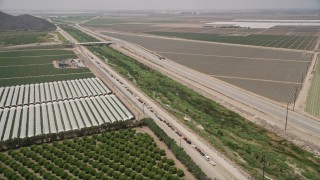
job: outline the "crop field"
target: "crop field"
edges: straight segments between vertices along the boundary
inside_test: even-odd
[[[104,83],[98,78],[93,78],[89,79],[79,79],[68,81],[48,82],[37,84],[30,84],[17,86],[5,87],[0,87],[0,108],[7,108],[25,105],[38,104],[57,101],[67,100],[79,98],[92,97],[100,95],[106,95],[112,93]]]
[[[53,63],[54,60],[60,60],[70,58],[76,58],[75,54],[71,51],[65,50],[24,50],[20,51],[0,51],[0,86],[8,86],[24,84],[31,83],[36,83],[47,82],[47,78],[54,81],[74,79],[73,78],[79,75],[79,78],[88,78],[93,77],[93,75],[88,68],[74,69],[60,69],[54,68]]]
[[[295,89],[300,90],[302,78],[305,76],[311,60],[311,54],[306,53],[256,48],[242,47],[227,45],[221,45],[193,42],[189,42],[178,40],[170,40],[166,39],[149,37],[108,33],[108,35],[121,39],[138,44],[151,50],[178,63],[217,78],[244,89],[278,102],[286,103],[294,101]]]
[[[305,111],[317,117],[320,117],[320,61],[319,63],[320,59],[318,56],[316,67],[313,78],[311,88],[308,95],[307,100],[306,107]]]
[[[172,159],[168,159],[164,150],[160,149],[149,135],[144,133],[136,133],[136,131],[131,129],[117,131],[105,132],[99,135],[94,135],[90,137],[77,138],[72,140],[65,140],[61,142],[55,142],[51,144],[35,145],[30,147],[26,147],[0,154],[0,176],[9,179],[154,179],[158,180],[163,179],[170,179],[175,180],[181,179],[184,175],[184,171],[176,167],[175,163]]]
[[[66,16],[68,17],[62,16],[64,17],[53,17],[49,18],[54,22],[59,23],[79,23],[90,19],[94,17],[92,16]]]
[[[119,100],[115,95],[102,95],[93,97],[80,98],[55,102],[51,102],[26,106],[22,106],[0,109],[0,141],[5,141],[9,139],[31,137],[46,134],[80,129],[93,126],[98,126],[107,123],[112,123],[118,121],[123,121],[133,119],[134,117],[130,112]]]
[[[181,38],[186,39],[198,40],[205,41],[216,42],[236,44],[250,45],[259,46],[271,47],[284,48],[292,49],[307,50],[313,50],[319,37],[315,36],[303,36],[281,35],[251,35],[243,36],[225,35],[217,34],[195,33],[171,32],[147,32],[150,34],[164,36]]]
[[[316,170],[320,163],[316,158],[314,162],[314,166],[304,161],[308,155],[313,156],[312,154],[301,150],[293,145],[257,126],[243,119],[239,115],[225,109],[214,102],[207,99],[197,93],[178,83],[158,73],[151,70],[145,66],[107,47],[95,48],[92,50],[104,58],[108,58],[108,63],[124,76],[131,80],[134,79],[139,87],[147,94],[170,112],[211,143],[215,147],[245,168],[256,178],[261,177],[261,160],[266,157],[268,166],[266,169],[269,177],[278,178],[288,178],[299,179],[299,175],[295,174],[287,162],[302,165],[303,176],[316,179],[320,174],[319,170]],[[194,122],[188,122],[183,119],[186,115],[190,116]],[[198,123],[204,126],[204,131],[197,128]],[[229,154],[236,151],[238,157]],[[305,170],[306,165],[311,169]],[[301,153],[300,157],[294,156]]]
[[[51,35],[46,32],[35,32],[21,31],[19,32],[1,32],[0,35],[0,47],[3,46],[18,45],[35,43],[50,42],[52,41],[52,35]]]
[[[108,59],[107,63],[129,80],[133,81],[151,98],[156,101],[164,108],[178,118],[190,128],[214,146],[218,150],[244,168],[255,178],[261,178],[261,166],[264,160],[266,164],[265,172],[267,176],[273,179],[301,179],[305,178],[312,179],[319,179],[320,173],[319,167],[320,163],[319,159],[313,154],[306,151],[298,147],[276,135],[246,120],[239,115],[206,98],[185,86],[151,69],[137,61],[109,47],[90,47],[91,50],[103,59]],[[193,121],[187,121],[183,120],[186,115],[190,117]],[[204,129],[197,128],[200,124]],[[296,173],[297,170],[302,173]],[[80,35],[81,31],[76,34]]]

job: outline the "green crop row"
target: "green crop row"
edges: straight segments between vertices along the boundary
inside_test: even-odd
[[[95,76],[90,72],[84,72],[86,73],[76,74],[65,74],[59,75],[61,74],[56,74],[53,76],[49,76],[31,77],[20,78],[8,79],[0,79],[0,87],[8,86],[12,86],[26,84],[42,83],[46,82],[50,82],[66,80],[82,79],[87,78],[92,78]]]
[[[320,58],[318,58],[316,64],[317,62],[316,66],[312,82],[311,88],[308,95],[307,100],[306,108],[305,110],[309,113],[315,116],[320,117],[320,79]]]
[[[6,58],[16,58],[30,56],[47,56],[52,55],[54,56],[64,54],[74,54],[72,51],[68,50],[61,50],[53,49],[47,50],[49,49],[43,50],[44,49],[39,49],[33,50],[35,49],[32,49],[28,50],[24,50],[0,51],[0,57],[1,59]]]
[[[216,42],[235,44],[251,45],[262,46],[273,47],[293,49],[308,50],[312,50],[315,46],[309,46],[310,42],[312,44],[318,39],[313,36],[304,36],[282,35],[258,35],[236,36],[215,34],[197,33],[174,32],[147,32],[147,33],[155,35],[173,37],[196,40]],[[291,45],[296,44],[295,47]]]
[[[55,68],[54,69],[53,64],[44,64],[44,65],[24,66],[1,67],[0,68],[0,79],[5,78],[23,77],[32,76],[42,76],[47,75],[62,74],[79,73],[90,72],[90,70],[86,68],[76,69],[67,69]]]
[[[69,53],[70,54],[60,55],[53,55],[34,57],[26,57],[8,58],[0,57],[0,67],[3,66],[8,66],[27,65],[32,65],[39,64],[37,65],[43,64],[47,64],[51,63],[51,65],[54,60],[59,60],[72,58],[76,58],[76,56],[72,53],[73,54]]]
[[[85,78],[93,77],[93,75],[88,68],[72,69],[61,69],[53,67],[53,61],[60,60],[77,57],[72,51],[64,50],[21,50],[16,51],[4,51],[0,52],[0,86],[9,86],[23,84],[27,84],[44,82]]]
[[[149,135],[142,133],[136,133],[135,130],[129,129],[117,131],[105,132],[99,135],[94,135],[90,137],[84,137],[71,140],[65,140],[61,142],[55,142],[51,144],[35,145],[28,148],[26,147],[15,150],[10,150],[6,153],[0,153],[0,175],[2,174],[7,178],[15,177],[28,179],[32,176],[32,179],[122,179],[146,179],[179,179],[184,176],[184,172],[180,169],[176,168],[173,159],[168,159],[165,155],[165,151],[158,148],[153,140]],[[12,170],[16,173],[14,177]]]

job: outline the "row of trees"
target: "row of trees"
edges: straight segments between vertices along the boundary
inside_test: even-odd
[[[170,148],[175,155],[177,159],[179,159],[188,169],[197,179],[209,179],[211,178],[207,177],[201,169],[182,148],[177,145],[175,141],[171,138],[155,123],[153,119],[149,118],[145,118],[142,123],[145,125],[147,125],[158,137],[161,140]]]
[[[110,178],[117,179],[128,179],[128,177],[135,179],[143,179],[147,178],[156,179],[177,179],[184,176],[184,172],[174,166],[174,161],[165,157],[165,153],[157,147],[152,138],[148,134],[136,133],[131,129],[107,132],[89,137],[76,138],[72,140],[56,141],[51,144],[33,145],[30,147],[24,147],[17,150],[9,150],[8,155],[1,153],[1,162],[3,162],[11,168],[18,172],[23,178],[31,177],[35,179],[39,178],[50,179],[106,179]],[[19,169],[14,169],[16,163]],[[10,175],[10,173],[6,173],[6,177]],[[33,173],[38,173],[39,177]],[[23,174],[26,170],[28,173]]]
[[[126,120],[128,121],[118,121],[111,123],[105,123],[98,126],[87,127],[85,128],[67,131],[56,133],[44,134],[36,136],[23,138],[19,138],[9,139],[5,141],[0,142],[0,151],[5,151],[9,149],[13,149],[16,148],[29,146],[35,144],[41,144],[55,141],[60,140],[68,139],[76,137],[80,137],[99,133],[113,130],[124,129],[130,127],[134,127],[140,125],[130,120]]]

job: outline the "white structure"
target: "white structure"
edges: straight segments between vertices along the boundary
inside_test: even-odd
[[[63,81],[35,84],[17,86],[5,87],[0,87],[0,108],[7,108],[26,105],[47,103],[50,102],[69,100],[73,99],[91,97],[102,95],[110,94],[112,93],[104,83],[100,79],[96,78],[87,78],[89,79],[84,79],[67,81]]]
[[[55,133],[60,132],[84,128],[86,127],[97,126],[107,122],[113,122],[131,119],[134,117],[126,107],[113,95],[107,95],[103,96],[100,96],[88,98],[83,98],[72,100],[67,100],[50,103],[52,102],[20,107],[22,106],[0,109],[0,128],[1,126],[0,136],[2,141],[12,138],[21,138],[30,137],[43,134]]]

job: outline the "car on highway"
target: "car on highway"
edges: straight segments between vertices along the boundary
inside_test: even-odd
[[[211,160],[209,159],[211,158],[207,155],[204,156],[207,161]]]
[[[209,160],[209,164],[213,165],[211,166],[216,166],[215,162],[211,160],[210,162]]]
[[[185,137],[182,138],[189,144],[191,144],[191,141],[189,140]]]
[[[183,135],[178,131],[176,131],[176,134],[181,137]]]

